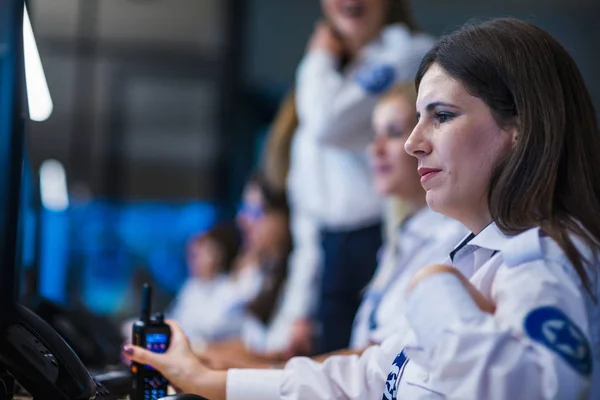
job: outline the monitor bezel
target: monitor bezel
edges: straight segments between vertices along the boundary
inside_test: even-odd
[[[0,58],[0,191],[0,253],[0,320],[13,314],[19,297],[20,262],[17,258],[18,254],[18,245],[19,219],[25,128],[25,117],[28,111],[26,99],[24,66],[23,33],[23,20],[24,0],[8,0],[2,4],[0,15],[4,20],[4,51]]]

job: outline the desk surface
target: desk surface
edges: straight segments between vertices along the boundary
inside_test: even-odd
[[[13,400],[32,400],[32,398],[30,397],[17,396],[13,397]],[[129,397],[119,397],[119,400],[129,400]]]
[[[13,400],[32,400],[32,397],[18,395],[13,397]],[[169,387],[168,395],[176,394],[175,390],[171,387]],[[129,400],[129,396],[124,396],[126,397],[119,397],[119,400]]]

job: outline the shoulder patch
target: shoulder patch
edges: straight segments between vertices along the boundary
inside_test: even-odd
[[[366,91],[372,94],[380,94],[390,87],[390,86],[395,80],[396,76],[396,72],[393,66],[388,64],[381,64],[379,65],[366,65],[360,68],[355,74],[354,81]]]
[[[405,354],[403,349],[396,357],[392,364],[391,369],[387,377],[386,381],[383,395],[382,400],[397,400],[397,396],[398,386],[402,376],[405,367],[409,360]]]
[[[590,345],[587,339],[581,330],[568,317],[565,313],[555,307],[540,307],[530,312],[525,319],[525,331],[530,338],[546,347],[557,354],[579,373],[587,376],[591,374],[592,368],[592,361]]]
[[[543,258],[543,253],[540,241],[540,232],[539,228],[532,228],[508,240],[501,249],[502,256],[504,261],[507,266],[511,267]]]

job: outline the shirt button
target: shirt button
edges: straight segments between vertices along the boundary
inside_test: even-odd
[[[424,373],[423,382],[428,382],[429,380],[430,375],[428,374],[430,373],[426,372]]]

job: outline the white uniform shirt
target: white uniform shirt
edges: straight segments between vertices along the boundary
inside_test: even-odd
[[[290,274],[285,286],[285,295],[281,309],[276,317],[276,326],[290,324],[297,319],[308,316],[315,306],[314,302],[317,297],[319,269],[322,260],[319,235],[320,228],[352,229],[366,226],[379,220],[382,212],[382,202],[373,189],[366,151],[366,147],[372,139],[371,115],[380,93],[398,81],[412,80],[423,56],[432,46],[434,41],[427,35],[413,34],[402,24],[386,27],[378,38],[366,46],[356,60],[341,73],[337,69],[337,59],[325,52],[309,52],[298,66],[296,81],[296,101],[300,125],[292,140],[290,169],[287,182],[291,213],[291,226],[294,248],[289,260]]]
[[[172,308],[168,313],[168,317],[179,322],[187,336],[194,341],[203,341],[222,340],[237,337],[241,334],[242,326],[245,316],[245,308],[249,300],[253,298],[259,290],[262,279],[260,272],[256,267],[246,267],[240,274],[237,279],[233,280],[228,276],[222,275],[208,281],[193,278],[189,278],[180,291]]]
[[[473,284],[496,305],[495,315],[489,315],[479,310],[454,276],[440,275],[426,279],[417,286],[408,299],[407,316],[412,332],[407,336],[394,335],[379,346],[372,346],[359,357],[332,357],[321,365],[303,357],[292,359],[281,371],[232,370],[228,373],[227,392],[228,400],[315,399],[382,399],[423,399],[594,399],[598,395],[599,375],[597,370],[591,375],[592,364],[599,364],[599,306],[591,300],[561,249],[549,238],[543,236],[537,227],[511,239],[500,232],[493,223],[477,236],[461,244],[453,254],[453,265],[470,278]],[[593,280],[593,290],[595,297],[600,294],[597,280]]]
[[[189,278],[179,292],[172,309],[168,313],[168,317],[178,321],[188,336],[195,340],[199,339],[210,340],[223,336],[228,336],[240,329],[241,321],[234,321],[230,318],[224,316],[224,311],[220,306],[217,310],[209,305],[217,303],[224,298],[229,298],[231,282],[227,276],[222,275],[208,281],[195,278]]]
[[[356,349],[363,349],[371,343],[380,343],[385,339],[395,333],[400,326],[407,326],[403,321],[399,321],[403,316],[406,304],[404,293],[411,279],[420,268],[430,265],[444,262],[450,252],[456,245],[468,232],[462,224],[432,210],[426,206],[407,219],[398,229],[396,244],[387,246],[372,282],[364,296],[355,319],[350,343],[350,347]],[[385,257],[394,257],[389,264]]]

